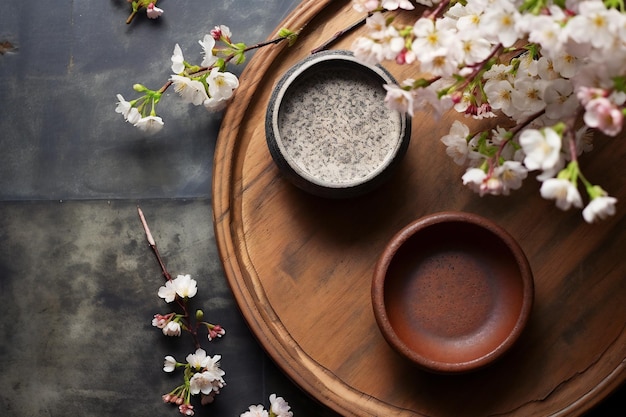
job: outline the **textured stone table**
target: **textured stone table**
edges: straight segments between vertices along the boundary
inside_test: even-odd
[[[175,43],[179,43],[189,61],[199,59],[199,39],[216,24],[230,25],[236,40],[252,43],[267,38],[287,13],[294,8],[298,0],[226,0],[221,2],[161,0],[165,15],[153,22],[140,15],[130,26],[124,23],[130,7],[124,0],[55,2],[6,0],[0,4],[0,45],[11,44],[17,49],[0,55],[0,362],[0,415],[8,417],[55,416],[177,416],[177,410],[162,404],[160,396],[178,384],[179,379],[161,372],[163,356],[171,354],[182,360],[189,351],[190,341],[166,339],[150,323],[153,314],[167,311],[156,293],[163,281],[157,264],[145,241],[135,207],[142,206],[171,274],[191,274],[200,284],[194,303],[205,311],[208,319],[226,327],[227,336],[205,346],[210,354],[221,354],[227,385],[214,403],[196,415],[237,416],[251,404],[266,403],[273,392],[286,397],[297,416],[335,416],[293,385],[266,356],[249,332],[225,282],[214,241],[211,207],[212,157],[221,117],[182,103],[168,91],[160,111],[166,122],[164,130],[148,138],[127,124],[114,111],[117,93],[133,98],[132,84],[139,81],[157,89],[170,75],[170,57]],[[601,405],[592,416],[623,415],[626,411],[623,389]]]

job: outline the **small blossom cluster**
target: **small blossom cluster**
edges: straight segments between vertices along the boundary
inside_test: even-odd
[[[356,56],[368,64],[390,60],[402,65],[414,65],[422,78],[404,80],[398,85],[387,85],[386,103],[390,108],[409,113],[429,112],[437,118],[444,112],[452,109],[474,119],[501,117],[511,129],[497,128],[472,133],[464,123],[456,122],[442,139],[448,153],[457,164],[469,165],[462,181],[480,194],[506,195],[520,187],[530,171],[538,171],[542,197],[555,200],[559,209],[584,206],[578,188],[581,183],[590,201],[583,211],[583,218],[590,223],[614,213],[616,200],[583,176],[577,158],[583,152],[591,149],[589,130],[597,130],[608,136],[616,136],[622,131],[626,98],[626,18],[623,1],[606,0],[568,1],[536,0],[425,0],[416,2],[429,7],[410,25],[396,25],[394,17],[385,17],[385,10],[414,10],[410,1],[352,0],[356,11],[371,13],[366,22],[367,34],[356,39],[352,47]],[[578,119],[583,121],[583,129],[577,126]]]
[[[164,402],[178,405],[180,413],[184,415],[194,415],[194,409],[191,403],[191,396],[200,394],[202,405],[211,403],[215,397],[226,384],[223,378],[225,373],[220,367],[221,355],[207,356],[206,351],[198,347],[195,352],[186,357],[186,363],[178,363],[173,356],[166,356],[163,367],[164,372],[172,372],[177,368],[184,367],[184,382],[173,390],[163,396]],[[162,330],[163,334],[167,336],[180,336],[183,330],[190,332],[194,338],[196,346],[200,345],[197,339],[198,327],[204,326],[207,330],[208,340],[211,341],[224,335],[225,331],[221,326],[202,321],[204,315],[202,310],[197,310],[195,315],[196,321],[192,322],[189,316],[187,304],[188,299],[194,297],[197,293],[197,282],[188,275],[179,275],[174,279],[169,279],[158,289],[158,296],[168,303],[177,302],[183,313],[155,314],[152,321],[152,325]]]
[[[186,363],[177,362],[173,356],[166,356],[164,360],[163,370],[166,372],[173,372],[178,368],[184,368],[184,383],[174,389],[162,397],[165,403],[171,403],[179,406],[179,410],[181,414],[190,416],[194,415],[194,409],[191,400],[191,395],[201,395],[201,404],[205,405],[213,402],[215,397],[226,384],[223,378],[225,373],[220,367],[221,355],[207,356],[206,351],[200,348],[193,353],[186,356]]]
[[[243,62],[243,51],[246,47],[241,44],[233,44],[231,40],[231,31],[226,25],[217,26],[199,42],[203,50],[203,59],[199,67],[190,64],[184,59],[181,48],[176,44],[171,58],[172,64],[171,69],[174,74],[170,78],[176,92],[187,102],[196,105],[203,105],[208,111],[219,111],[225,108],[228,101],[232,96],[234,91],[239,85],[238,79],[234,74],[224,71],[225,65],[224,59],[219,56],[226,57],[232,54],[238,54],[238,63]],[[215,45],[218,41],[222,42],[226,47],[220,48]]]
[[[146,16],[150,19],[156,19],[163,14],[164,10],[156,6],[158,0],[127,0],[131,5],[132,10],[126,22],[129,25],[140,10],[145,9],[146,11]]]
[[[296,39],[297,34],[283,27],[279,32],[277,38],[261,43],[249,46],[244,43],[236,43],[231,40],[232,32],[228,26],[220,25],[215,27],[198,42],[202,48],[202,60],[199,65],[191,64],[184,58],[182,48],[176,43],[170,60],[172,74],[167,82],[158,90],[152,90],[141,84],[134,84],[133,89],[143,95],[135,99],[128,101],[121,94],[117,94],[117,103],[116,112],[122,114],[125,120],[143,131],[149,133],[155,133],[161,130],[164,125],[163,119],[157,115],[156,109],[165,91],[171,86],[185,102],[198,106],[203,106],[210,112],[218,112],[224,109],[239,86],[239,79],[235,74],[226,71],[228,65],[231,61],[238,65],[244,63],[246,59],[245,52],[287,40],[291,46]]]
[[[148,133],[155,133],[162,129],[164,123],[161,117],[156,115],[156,107],[166,89],[172,86],[184,101],[197,106],[202,104],[209,112],[215,112],[223,109],[239,84],[238,78],[234,74],[225,71],[226,63],[224,56],[237,56],[237,63],[243,62],[245,45],[231,43],[231,29],[222,25],[215,28],[199,42],[203,50],[203,58],[200,65],[193,65],[187,62],[183,56],[182,49],[176,43],[171,60],[171,69],[173,73],[167,83],[159,90],[151,90],[140,84],[135,84],[132,89],[145,95],[127,102],[121,94],[117,94],[118,102],[116,112],[122,114],[126,121]],[[227,46],[221,48],[216,46],[218,40]]]
[[[171,279],[166,281],[165,285],[160,287],[158,291],[158,297],[163,298],[166,303],[171,303],[176,300],[183,306],[184,314],[171,313],[163,315],[159,314],[155,314],[152,321],[152,325],[162,330],[163,334],[167,336],[180,336],[183,330],[193,331],[196,335],[195,329],[191,329],[189,322],[189,316],[186,310],[186,300],[196,295],[197,291],[197,282],[188,275],[178,275],[176,279]],[[226,331],[219,325],[202,321],[204,314],[201,310],[197,310],[195,316],[197,321],[194,325],[206,327],[207,335],[209,341],[222,337]]]
[[[287,402],[283,397],[276,396],[276,394],[271,394],[269,398],[270,403],[270,407],[269,411],[264,409],[263,405],[251,405],[248,410],[241,414],[240,417],[293,417],[293,412],[289,410],[292,409]]]

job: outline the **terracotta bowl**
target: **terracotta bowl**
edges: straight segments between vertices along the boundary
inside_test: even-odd
[[[410,118],[405,114],[388,108],[383,101],[386,95],[385,84],[392,84],[396,82],[383,67],[367,65],[360,62],[348,51],[326,51],[311,55],[290,68],[280,79],[274,89],[267,108],[265,126],[267,143],[271,156],[284,176],[299,188],[319,196],[333,198],[351,197],[363,194],[377,187],[389,177],[393,169],[405,154],[410,140]]]
[[[372,285],[373,307],[378,326],[388,343],[404,357],[426,370],[438,373],[462,373],[482,368],[503,355],[519,337],[528,320],[534,297],[534,287],[531,269],[523,251],[514,239],[503,229],[487,219],[473,214],[457,212],[443,212],[424,217],[408,225],[394,236],[385,248],[376,265]]]

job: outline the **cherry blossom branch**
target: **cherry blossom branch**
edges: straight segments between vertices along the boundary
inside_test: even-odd
[[[147,241],[157,260],[161,269],[163,275],[168,281],[172,281],[171,275],[168,271],[161,257],[144,215],[140,207],[137,207],[138,214],[145,232]],[[186,328],[192,336],[196,349],[200,348],[201,346],[198,338],[197,325],[192,325],[188,309],[186,303],[177,296],[175,299],[177,303],[182,310]]]
[[[246,47],[240,51],[232,53],[224,58],[223,59],[223,64],[225,65],[232,61],[235,57],[239,55],[253,50],[258,49],[274,44],[277,44],[289,38],[284,36],[280,36],[269,40],[265,41],[254,44]],[[212,65],[207,67],[201,67],[190,72],[186,74],[187,76],[198,77],[203,75],[211,70],[216,67],[216,65]],[[170,79],[158,90],[158,93],[163,94],[173,83]]]
[[[430,10],[426,9],[422,15],[424,18],[428,18],[433,19],[437,18],[442,11],[447,9],[448,5],[450,4],[450,0],[444,0],[446,1],[442,1],[432,10]]]

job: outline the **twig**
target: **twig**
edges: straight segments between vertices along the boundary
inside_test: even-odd
[[[151,233],[142,211],[139,207],[137,207],[138,213],[144,229],[148,243],[156,257],[160,267],[164,276],[168,280],[172,279],[163,261],[157,248],[156,243]]]
[[[340,38],[345,35],[355,30],[361,26],[365,23],[367,18],[371,16],[371,13],[344,29],[335,33],[333,36],[321,45],[311,51],[311,54],[315,54],[315,53],[323,51],[327,49]]]

